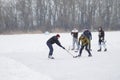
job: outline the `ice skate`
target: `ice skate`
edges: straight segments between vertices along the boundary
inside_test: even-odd
[[[77,58],[82,56],[80,55],[76,55],[78,56],[74,56],[73,58]]]
[[[88,55],[88,57],[92,57],[92,55]]]
[[[107,51],[106,47],[104,50],[105,51]]]
[[[102,50],[100,49],[96,51],[100,52]]]
[[[54,57],[50,56],[47,57],[50,59],[56,59]]]

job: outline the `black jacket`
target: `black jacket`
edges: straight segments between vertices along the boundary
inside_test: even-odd
[[[57,43],[55,44],[59,45],[61,48],[62,46],[57,37],[55,36],[51,37],[47,42],[47,43],[52,44]]]
[[[99,35],[99,40],[104,40],[104,38],[105,34],[103,30],[99,30],[99,34],[98,37]]]
[[[86,30],[82,33],[90,40],[92,40],[92,35],[90,31],[88,30]]]

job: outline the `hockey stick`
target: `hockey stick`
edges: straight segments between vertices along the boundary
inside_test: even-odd
[[[67,52],[68,53],[73,57],[74,57],[74,55],[70,53],[67,49],[65,49]]]

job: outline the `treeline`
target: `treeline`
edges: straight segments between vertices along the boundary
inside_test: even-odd
[[[77,26],[79,29],[80,30],[84,28],[88,28],[92,30],[94,30],[98,28],[99,26],[103,26],[106,30],[120,30],[120,0],[0,0],[0,33],[11,32],[15,32],[19,31],[23,32],[40,31],[44,32],[45,31],[49,31],[53,32],[58,30],[63,31],[67,31],[71,30],[73,26]]]

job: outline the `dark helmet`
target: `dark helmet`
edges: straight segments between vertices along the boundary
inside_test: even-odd
[[[59,33],[58,35],[57,33],[56,37],[60,37]]]

